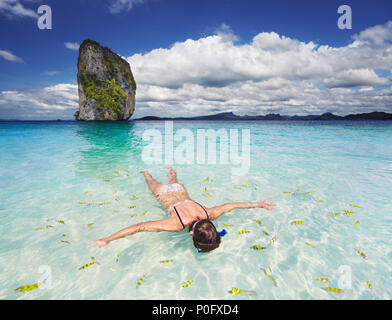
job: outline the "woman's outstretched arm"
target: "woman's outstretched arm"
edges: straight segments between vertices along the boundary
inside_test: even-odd
[[[181,226],[178,226],[178,222],[171,219],[164,219],[162,220],[153,221],[138,223],[133,225],[125,228],[113,234],[108,237],[92,241],[88,246],[89,247],[93,246],[96,244],[99,248],[104,246],[108,244],[112,241],[128,236],[132,235],[138,232],[160,232],[162,231],[177,232],[182,230]]]
[[[264,201],[262,202],[238,202],[226,203],[222,205],[213,207],[208,209],[208,212],[211,218],[211,219],[215,219],[222,215],[223,214],[231,211],[235,209],[242,209],[259,208],[263,208],[267,210],[274,210],[276,205],[274,201]]]

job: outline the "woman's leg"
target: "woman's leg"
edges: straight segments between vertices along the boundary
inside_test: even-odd
[[[155,196],[158,196],[159,192],[160,192],[164,185],[159,182],[153,178],[147,170],[142,170],[141,173],[143,173],[144,176],[150,190]]]
[[[187,191],[185,185],[178,182],[176,173],[172,167],[170,166],[168,167],[170,171],[169,176],[169,183],[172,184],[176,183],[181,185],[186,193]]]
[[[172,167],[170,166],[168,167],[170,171],[169,176],[169,182],[170,184],[177,183],[178,183],[178,182],[177,178],[176,173]]]

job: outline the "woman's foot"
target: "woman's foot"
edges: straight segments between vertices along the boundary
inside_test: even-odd
[[[168,166],[169,170],[170,170],[169,177],[169,182],[172,183],[178,183],[176,173],[172,167],[170,166]]]
[[[150,173],[149,173],[147,169],[144,169],[139,172],[142,173],[144,176],[146,180],[153,178],[152,177]]]

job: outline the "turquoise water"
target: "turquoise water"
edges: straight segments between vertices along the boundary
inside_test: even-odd
[[[299,122],[174,122],[174,130],[208,128],[217,129],[251,129],[250,171],[242,176],[231,175],[232,164],[174,164],[179,180],[186,185],[191,196],[208,207],[232,201],[276,200],[278,207],[274,212],[261,209],[235,210],[217,219],[217,230],[225,228],[228,232],[217,250],[206,254],[198,253],[186,231],[178,233],[142,233],[113,242],[102,248],[86,248],[89,241],[106,236],[133,223],[164,218],[166,214],[149,192],[140,170],[148,167],[152,175],[163,182],[167,181],[166,163],[148,165],[143,161],[142,152],[148,143],[141,138],[145,130],[153,128],[163,131],[164,122],[96,123],[56,122],[50,123],[0,123],[0,299],[390,299],[392,295],[391,197],[392,183],[392,123],[384,122],[313,123]],[[42,288],[30,292],[14,293],[14,288],[47,279]],[[257,295],[246,292],[234,296],[227,292],[233,287],[254,291]],[[342,293],[326,292],[321,287],[344,288]],[[255,243],[268,248],[260,251],[250,249]],[[98,262],[83,269],[78,269],[91,261],[92,256]],[[314,280],[320,277],[329,278],[329,284]],[[147,275],[137,289],[136,284],[143,274]],[[291,225],[294,220],[304,221],[304,225]],[[362,258],[354,249],[366,253],[367,259]],[[183,288],[182,283],[193,279],[189,287]],[[265,268],[275,281],[271,280],[260,268]],[[159,263],[168,259],[175,259],[172,263]],[[344,210],[355,211],[350,215],[343,214]],[[236,234],[241,230],[248,230],[246,234]],[[366,279],[372,284],[372,290],[367,286]],[[205,195],[205,186],[211,196]],[[262,226],[253,220],[261,220]]]

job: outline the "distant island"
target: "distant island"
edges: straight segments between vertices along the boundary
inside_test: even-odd
[[[288,116],[277,114],[272,114],[253,116],[240,116],[236,115],[232,112],[228,112],[211,115],[190,117],[166,117],[146,116],[141,118],[129,120],[132,121],[148,121],[171,120],[200,120],[227,121],[258,121],[256,120],[264,121],[268,120],[275,121],[336,121],[340,120],[349,121],[392,121],[392,113],[379,112],[375,111],[375,112],[355,114],[349,114],[345,116],[339,116],[328,112],[321,115],[314,115],[300,116],[296,115],[292,116]],[[31,120],[9,119],[0,119],[1,122],[27,121],[30,122],[71,122],[76,120],[63,120],[59,119],[53,120]]]
[[[321,115],[292,116],[288,116],[277,114],[272,114],[252,116],[247,115],[243,116],[236,115],[231,112],[220,113],[212,115],[189,117],[164,117],[148,116],[141,118],[132,120],[134,121],[147,120],[205,120],[238,121],[270,120],[279,121],[331,121],[344,120],[349,121],[372,120],[392,120],[392,113],[379,112],[375,111],[370,113],[352,114],[344,116],[339,116],[328,112]]]

